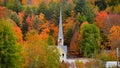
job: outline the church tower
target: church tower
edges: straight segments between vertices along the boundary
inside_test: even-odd
[[[64,43],[63,33],[62,20],[62,12],[60,8],[60,13],[59,22],[59,26],[58,39],[58,45],[62,45],[63,47]]]
[[[66,61],[67,57],[67,46],[64,46],[64,40],[63,33],[62,20],[62,10],[60,9],[59,24],[59,28],[58,37],[58,46],[57,47],[59,51],[60,55],[60,61],[63,62],[61,61]]]

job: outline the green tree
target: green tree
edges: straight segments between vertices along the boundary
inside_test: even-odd
[[[13,27],[10,23],[10,22],[4,20],[0,20],[0,68],[21,68],[22,65],[21,60],[21,49],[17,43],[17,40],[13,31],[12,27]]]
[[[17,13],[22,11],[23,9],[23,8],[19,0],[13,0],[15,1],[11,3],[10,1],[7,5],[7,8],[12,10],[16,12]]]
[[[73,31],[71,28],[69,29],[68,30],[66,34],[65,43],[68,47],[69,46],[74,32]]]
[[[20,28],[22,24],[20,19],[16,13],[12,13],[11,17],[10,17]]]
[[[36,14],[36,16],[33,23],[33,29],[34,29],[38,31],[39,31],[40,34],[40,26],[41,22],[38,16]]]
[[[110,40],[107,35],[102,32],[100,34],[100,49],[102,50],[106,49],[104,50],[110,50],[111,48],[110,44]]]
[[[55,43],[53,37],[50,35],[48,38],[48,45],[55,45]]]
[[[82,37],[81,47],[80,45],[81,50],[84,55],[84,56],[88,57],[92,57],[92,54],[94,54],[98,53],[99,49],[99,45],[100,33],[98,28],[96,28],[98,27],[93,24],[88,24],[84,26],[83,26],[81,30],[82,35],[81,33]]]
[[[32,14],[32,11],[30,7],[28,6],[25,10],[24,19],[23,17],[24,20],[23,21],[25,22],[27,17],[28,17],[29,14],[31,18]]]
[[[99,7],[100,11],[103,10],[105,10],[107,6],[106,0],[96,0],[95,3],[95,5]]]
[[[51,46],[53,47],[48,47],[47,50],[47,54],[48,52],[47,57],[47,63],[46,68],[59,68],[60,66],[60,53],[59,55],[58,50],[56,46]]]
[[[86,19],[85,15],[80,15],[82,14],[78,13],[76,18],[77,22],[81,25],[82,23],[86,21]]]
[[[107,0],[108,5],[111,6],[116,6],[120,4],[120,0]]]
[[[25,41],[25,36],[28,30],[28,26],[30,25],[26,22],[26,20],[29,15],[31,19],[32,15],[32,11],[30,7],[28,6],[25,11],[24,18],[23,16],[23,20],[24,24],[23,22],[22,27],[23,38]]]
[[[66,18],[71,16],[71,12],[74,8],[74,5],[70,4],[68,1],[64,0],[62,0],[61,3],[60,7],[62,7],[63,15],[63,20],[67,19]]]
[[[48,6],[49,6],[44,13],[45,14],[45,18],[48,20],[50,20],[54,22],[54,24],[56,24],[57,25],[59,21],[59,7],[58,3],[57,3],[53,1],[51,1]]]
[[[74,9],[77,15],[78,12],[79,14],[80,12],[81,16],[85,16],[86,20],[90,23],[93,23],[94,21],[94,15],[95,17],[93,10],[93,9],[90,4],[85,1],[87,0],[80,0],[76,5]]]
[[[45,12],[47,8],[44,1],[40,4],[39,4],[37,12],[37,15],[41,14],[39,13],[44,13]]]

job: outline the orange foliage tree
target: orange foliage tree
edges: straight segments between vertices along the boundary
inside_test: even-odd
[[[49,32],[50,31],[49,28],[49,22],[47,22],[41,25],[42,32],[40,34],[40,38],[41,38],[47,41],[48,40]]]
[[[21,29],[16,25],[15,24],[14,29],[15,33],[18,38],[18,43],[23,43],[23,37]]]
[[[120,45],[120,26],[114,26],[110,29],[110,33],[108,37],[110,38],[111,44],[114,49],[115,45]]]

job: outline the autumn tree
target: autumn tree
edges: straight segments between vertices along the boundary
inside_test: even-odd
[[[60,64],[59,59],[59,54],[56,47],[54,46],[51,47],[50,45],[49,47],[45,40],[42,40],[36,30],[33,30],[29,31],[26,35],[26,45],[23,47],[25,48],[24,51],[27,52],[28,56],[28,59],[30,59],[26,61],[30,61],[29,62],[27,67],[31,67],[40,68],[38,67],[42,68],[44,67],[47,68],[58,68],[59,66],[59,62]]]
[[[105,29],[107,32],[106,28],[107,26],[105,22],[104,23],[105,20],[108,16],[107,12],[103,11],[100,11],[95,18],[96,23],[95,21],[96,26],[100,29],[100,49],[104,50],[102,49],[110,50],[111,49],[110,45],[110,41],[106,33],[105,34]]]
[[[41,22],[38,16],[35,16],[33,23],[33,24],[32,28],[38,31],[40,31],[40,26]]]
[[[17,68],[21,68],[22,67],[22,63],[21,60],[22,60],[21,56],[22,58],[21,53],[21,49],[19,45],[17,44],[17,40],[15,35],[14,34],[13,28],[11,27],[13,27],[12,24],[11,25],[9,21],[1,20],[0,21],[0,67],[3,68],[13,68],[13,67]]]
[[[70,44],[70,50],[72,55],[78,55],[79,53],[79,46],[78,45],[79,41],[78,43],[79,39],[79,33],[76,29],[71,39]]]
[[[110,14],[106,17],[105,18],[103,22],[105,25],[103,26],[105,26],[103,30],[104,33],[109,34],[109,32],[112,27],[113,26],[117,26],[118,25],[119,27],[120,23],[120,18],[119,20],[120,16],[120,15],[114,14]]]
[[[5,19],[10,17],[11,13],[9,10],[4,7],[0,6],[0,18],[5,18]]]
[[[114,7],[114,13],[120,14],[120,5],[118,5]]]
[[[111,45],[111,46],[113,50],[116,46],[120,45],[120,26],[113,26],[110,30],[109,39],[110,37]]]
[[[96,19],[96,23],[95,23],[100,29],[103,33],[108,34],[109,34],[109,30],[110,30],[112,26],[120,25],[120,18],[119,20],[120,16],[120,15],[116,14],[110,14],[108,15],[105,11],[101,11],[98,15],[97,17],[96,15],[95,21]],[[103,28],[103,26],[104,26],[104,27]]]
[[[23,35],[21,30],[20,27],[19,27],[16,25],[14,25],[14,28],[15,34],[17,37],[17,42],[21,44],[23,43]]]
[[[42,25],[41,26],[40,38],[46,40],[47,42],[49,35],[50,30],[49,27],[49,22],[47,22]]]
[[[102,30],[105,28],[102,26],[105,26],[105,23],[103,23],[104,19],[108,16],[107,12],[103,11],[100,11],[95,18],[96,23],[95,24]]]
[[[87,57],[92,57],[92,54],[94,54],[98,53],[99,49],[99,43],[100,33],[98,28],[93,24],[88,24],[84,26],[83,26],[81,30],[82,40],[80,47],[80,49],[83,55]]]
[[[64,32],[65,38],[64,36],[65,40],[65,46],[66,44],[69,48],[70,43],[74,33],[75,23],[76,25],[75,20],[73,17],[70,17],[66,19],[65,22],[66,23],[63,23],[64,30],[63,34]]]

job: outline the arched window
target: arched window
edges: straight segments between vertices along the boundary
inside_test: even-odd
[[[64,58],[64,52],[62,55],[62,58]]]

